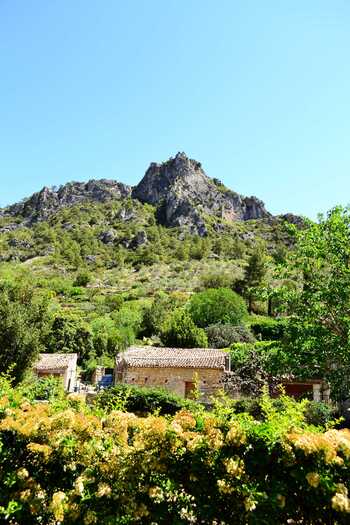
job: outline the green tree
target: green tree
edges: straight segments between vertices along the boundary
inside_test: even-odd
[[[169,316],[172,310],[174,310],[177,305],[176,299],[170,295],[163,292],[156,293],[156,295],[151,305],[145,308],[143,312],[143,318],[142,322],[141,335],[146,336],[159,335],[166,320]]]
[[[47,336],[46,343],[47,350],[50,352],[77,353],[80,360],[87,359],[94,350],[92,332],[89,325],[80,319],[71,315],[63,314],[58,314],[53,321],[50,331]]]
[[[89,272],[85,270],[86,271],[81,271],[77,274],[74,283],[73,281],[73,286],[80,287],[86,287],[88,283],[89,284],[91,280],[91,276]]]
[[[309,223],[307,228],[296,232],[297,242],[295,253],[290,257],[286,270],[288,275],[298,282],[298,286],[293,289],[281,290],[286,308],[291,315],[286,345],[289,350],[290,368],[300,376],[321,376],[329,380],[333,397],[338,399],[349,397],[350,383],[350,208],[337,207],[331,210],[326,217],[320,216],[318,224]]]
[[[268,267],[268,259],[265,247],[260,244],[248,258],[247,265],[245,269],[245,274],[243,280],[239,281],[236,286],[237,291],[243,295],[246,299],[248,304],[248,311],[252,313],[253,302],[259,294],[259,289],[263,287]]]
[[[193,348],[207,347],[208,345],[207,337],[204,330],[196,326],[188,312],[183,309],[177,309],[170,317],[164,327],[160,335],[163,344],[170,347]]]
[[[22,379],[26,371],[32,364],[38,356],[39,352],[43,351],[43,335],[49,320],[48,297],[41,295],[35,293],[32,287],[25,284],[20,284],[16,285],[7,283],[0,283],[0,373],[10,371],[16,383]]]
[[[224,288],[210,289],[194,294],[191,298],[188,305],[188,309],[192,318],[196,325],[203,328],[213,324],[221,323],[234,325],[238,325],[247,314],[247,310],[244,300],[235,292],[230,289]]]

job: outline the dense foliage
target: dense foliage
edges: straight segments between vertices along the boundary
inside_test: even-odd
[[[188,305],[188,309],[192,318],[197,326],[202,327],[206,327],[213,324],[219,323],[237,325],[247,316],[247,310],[244,300],[238,294],[231,290],[226,288],[219,288],[217,289],[210,289],[194,294],[191,298]]]
[[[2,282],[0,288],[0,372],[6,372],[11,369],[11,372],[16,381],[21,380],[25,372],[35,359],[40,351],[44,347],[42,343],[45,329],[49,318],[47,297],[39,294],[35,293],[34,289],[26,285],[17,285],[12,283]]]
[[[206,332],[208,339],[208,343],[210,347],[215,348],[226,348],[237,342],[252,342],[255,340],[253,335],[249,328],[244,325],[233,326],[229,324],[218,324],[207,326]]]
[[[350,466],[350,434],[348,430],[325,430],[307,425],[303,415],[307,402],[298,403],[282,397],[279,410],[266,395],[260,403],[264,418],[259,422],[247,414],[237,414],[228,401],[218,399],[212,412],[181,410],[171,418],[154,415],[143,417],[115,410],[108,413],[87,408],[79,397],[73,395],[66,402],[29,403],[21,389],[14,390],[2,379],[0,397],[0,522],[27,525],[43,523],[99,525],[192,523],[213,524],[282,524],[294,522],[308,524],[345,524],[349,522],[350,504],[348,493]]]
[[[141,387],[133,385],[119,384],[111,388],[105,390],[99,393],[95,401],[95,405],[107,411],[116,410],[117,409],[140,414],[152,413],[156,411],[161,415],[169,414],[173,415],[181,409],[193,407],[193,402],[180,396],[161,388],[149,387]]]
[[[295,252],[290,256],[286,270],[287,274],[297,280],[299,285],[295,288],[282,290],[288,312],[291,316],[289,323],[286,350],[289,360],[288,368],[301,377],[325,377],[330,383],[333,398],[340,400],[349,396],[350,378],[350,251],[350,209],[334,208],[325,218],[321,216],[318,224],[310,223],[307,229],[296,232],[298,241]]]
[[[190,348],[203,347],[207,347],[208,343],[206,334],[204,330],[196,326],[188,312],[184,309],[178,309],[173,313],[164,326],[161,332],[161,340],[164,345],[170,347]]]

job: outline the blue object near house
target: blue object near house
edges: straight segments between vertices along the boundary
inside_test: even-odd
[[[103,376],[102,377],[100,381],[99,381],[97,386],[99,391],[100,390],[105,389],[110,387],[113,386],[113,375],[111,374],[107,374]]]

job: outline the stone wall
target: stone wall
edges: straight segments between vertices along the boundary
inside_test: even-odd
[[[184,397],[185,395],[186,383],[191,383],[195,381],[196,373],[198,377],[199,382],[198,386],[205,400],[211,395],[220,387],[220,381],[223,374],[223,370],[211,369],[175,368],[148,368],[144,367],[140,368],[129,367],[121,371],[119,370],[116,376],[116,381],[141,386],[158,387],[162,387]]]

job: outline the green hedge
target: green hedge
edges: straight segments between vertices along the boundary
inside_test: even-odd
[[[280,410],[276,410],[268,398],[263,399],[261,407],[265,416],[263,421],[256,421],[247,414],[236,415],[228,402],[217,402],[213,412],[182,410],[173,417],[150,416],[141,418],[126,412],[95,413],[87,407],[72,404],[72,398],[67,405],[29,403],[17,392],[0,384],[0,517],[0,523],[22,525],[50,524],[55,525],[125,525],[144,524],[261,525],[294,523],[320,525],[349,524],[350,502],[348,491],[350,480],[350,430],[322,432],[305,424],[303,413],[306,405],[284,398]]]
[[[287,319],[279,319],[268,317],[261,317],[259,316],[255,318],[253,317],[250,322],[250,326],[252,331],[256,337],[262,340],[278,340],[282,339],[286,329],[288,321]]]
[[[161,415],[173,415],[182,408],[190,408],[194,406],[194,402],[183,398],[161,388],[153,388],[133,386],[131,385],[119,384],[111,388],[105,390],[98,394],[95,401],[95,405],[108,411],[119,409],[140,414],[152,413],[157,410]]]

